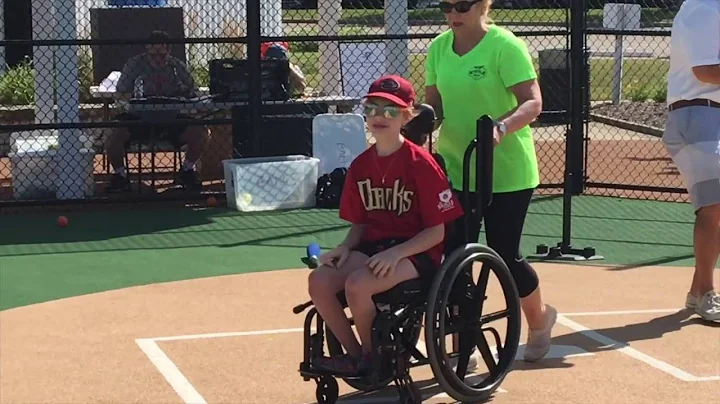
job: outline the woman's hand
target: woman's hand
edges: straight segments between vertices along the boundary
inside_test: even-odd
[[[394,270],[399,261],[403,258],[396,249],[390,248],[374,255],[367,260],[366,265],[372,270],[375,277],[378,278],[385,278]]]
[[[349,248],[345,245],[341,244],[334,249],[325,253],[320,255],[318,259],[321,264],[337,268],[341,267],[345,262],[349,256],[350,252]]]

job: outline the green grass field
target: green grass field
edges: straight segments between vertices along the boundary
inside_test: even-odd
[[[623,90],[624,98],[636,101],[642,101],[650,99],[661,102],[665,100],[666,78],[669,62],[663,59],[625,59],[623,67]],[[610,100],[612,94],[613,78],[613,60],[609,58],[595,58],[590,60],[591,70],[590,84],[592,101]],[[309,86],[317,87],[319,82],[318,65],[318,54],[314,52],[292,53],[294,63],[299,65],[307,77]],[[410,58],[410,68],[409,77],[415,84],[419,99],[424,99],[424,90],[423,86],[425,67],[424,69],[425,55],[419,54],[413,54]]]
[[[623,64],[623,98],[634,101],[644,101],[650,99],[660,102],[666,101],[666,81],[669,65],[669,61],[665,59],[626,59]],[[612,94],[614,63],[613,58],[591,59],[590,66],[590,73],[591,101],[609,100]]]
[[[308,243],[316,242],[324,249],[331,248],[341,242],[347,232],[347,224],[338,218],[337,210],[319,209],[240,213],[223,208],[211,209],[169,209],[141,209],[101,211],[87,210],[66,213],[72,226],[64,229],[55,227],[57,212],[45,212],[0,216],[4,229],[15,229],[0,233],[0,310],[67,297],[139,285],[232,274],[300,267]],[[693,266],[692,246],[693,214],[687,204],[591,196],[577,196],[573,198],[572,240],[575,247],[594,246],[606,259],[600,263],[610,265],[666,265]],[[530,255],[538,244],[551,244],[561,240],[563,225],[563,198],[555,196],[536,196],[530,206],[523,233],[522,252]],[[483,233],[479,242],[487,242]]]
[[[568,20],[568,11],[564,9],[496,9],[491,11],[491,17],[494,21],[509,23],[554,23],[563,24]],[[347,24],[382,24],[384,20],[384,9],[364,9],[356,10],[343,10],[340,22]],[[671,10],[648,8],[642,8],[641,23],[644,27],[671,23],[675,12]],[[444,15],[437,9],[423,9],[409,10],[408,14],[409,20],[422,21],[444,21]],[[283,10],[283,18],[285,22],[316,20],[318,17],[317,10]],[[588,12],[587,19],[588,24],[592,26],[598,26],[602,25],[603,9],[593,9]]]

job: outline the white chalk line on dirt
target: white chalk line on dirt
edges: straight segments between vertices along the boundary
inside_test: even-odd
[[[303,332],[304,328],[287,328],[283,329],[259,330],[255,331],[229,332],[212,333],[158,337],[148,338],[157,342],[200,339],[255,336]],[[652,309],[650,310],[633,310],[611,311],[585,312],[578,312],[560,313],[557,315],[566,317],[573,316],[597,316],[620,315],[647,314],[660,314],[676,312],[684,309]]]
[[[186,404],[208,404],[205,400],[167,355],[161,349],[156,342],[215,338],[272,335],[302,332],[303,328],[298,329],[286,329],[264,330],[244,332],[232,332],[175,336],[141,339],[137,339],[136,342],[166,380]],[[339,401],[346,404],[361,403],[384,403],[393,398],[385,396],[383,397],[349,397]],[[432,395],[424,395],[423,400],[451,398],[445,392]],[[417,347],[425,356],[425,348],[423,340],[419,340]],[[509,393],[504,388],[497,388],[496,394]]]
[[[151,338],[153,340],[158,342],[165,341],[191,340],[196,339],[224,338],[229,337],[236,337],[257,336],[278,334],[295,333],[303,332],[304,328],[288,328],[286,329],[260,330],[256,331],[236,332],[231,332],[213,333],[203,334],[187,335],[171,336]]]
[[[720,380],[719,376],[699,377],[691,374],[668,363],[641,352],[629,346],[628,343],[617,341],[563,316],[559,314],[557,322],[597,342],[606,346],[611,346],[615,350],[633,358],[683,381],[690,382],[715,381]]]
[[[557,315],[567,317],[574,316],[600,316],[623,315],[650,314],[657,314],[674,313],[686,309],[680,308],[675,309],[660,309],[638,310],[605,311],[589,312],[581,312],[559,313]]]
[[[203,397],[202,397],[169,357],[164,352],[153,339],[137,339],[136,342],[143,352],[145,353],[161,374],[180,397],[186,404],[208,404]]]
[[[183,335],[139,339],[135,341],[166,380],[186,404],[208,404],[172,361],[157,344],[157,342],[201,339],[258,336],[297,333],[303,332],[304,328],[287,328],[280,329]],[[578,332],[595,341],[606,345],[618,347],[618,351],[684,381],[692,382],[713,381],[720,381],[720,376],[714,376],[698,377],[632,348],[626,343],[616,341],[567,318],[571,316],[599,316],[645,314],[660,314],[676,312],[684,309],[652,309],[648,310],[632,310],[562,313],[558,315],[558,322],[563,325]],[[349,397],[341,402],[348,403],[378,403],[387,402],[388,397]],[[446,393],[439,393],[424,399],[449,398]],[[424,353],[425,347],[420,340],[418,346],[419,350]],[[499,388],[496,393],[508,393],[505,389]]]

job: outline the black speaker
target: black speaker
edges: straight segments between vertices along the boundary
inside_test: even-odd
[[[163,7],[161,8],[90,8],[91,28],[91,39],[147,39],[154,30],[166,31],[172,39],[185,39],[183,9],[179,7]],[[96,86],[113,71],[121,71],[128,59],[134,56],[145,52],[145,44],[137,44],[133,45],[97,45],[91,46],[93,58],[93,82]],[[185,44],[175,44],[170,46],[170,54],[184,63],[186,62]]]
[[[315,115],[329,112],[328,104],[316,103],[299,104],[290,104],[264,105],[262,117],[259,130],[255,133],[250,133],[248,106],[237,106],[232,109],[232,119],[233,145],[239,155],[244,158],[249,157],[260,157],[298,155],[312,156],[313,149],[312,132],[312,123]]]
[[[231,101],[243,101],[249,99],[249,84],[250,76],[248,59],[217,59],[209,61],[209,86],[210,94],[214,96],[216,100]],[[261,100],[285,101],[291,97],[289,76],[290,72],[289,62],[285,60],[261,60]],[[253,76],[253,80],[258,79]]]

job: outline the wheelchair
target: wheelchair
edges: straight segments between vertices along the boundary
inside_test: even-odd
[[[304,319],[303,361],[299,364],[299,372],[305,381],[314,380],[316,384],[316,397],[318,404],[333,404],[339,399],[338,377],[355,390],[366,393],[384,389],[394,381],[402,404],[422,403],[423,397],[410,375],[410,368],[429,365],[438,384],[449,396],[460,402],[475,402],[487,400],[496,391],[510,371],[517,353],[521,330],[521,314],[519,297],[514,281],[506,264],[498,254],[487,246],[469,240],[469,235],[464,233],[464,245],[448,246],[442,265],[431,283],[417,279],[402,282],[391,289],[373,296],[377,311],[372,327],[373,368],[370,372],[358,376],[336,375],[313,366],[313,358],[325,356],[325,346],[330,356],[343,354],[344,350],[310,301],[293,308],[294,313],[299,314],[310,308]],[[463,164],[463,191],[465,206],[469,206],[469,174],[472,152],[476,152],[476,196],[474,216],[467,212],[462,220],[478,220],[491,200],[493,138],[493,120],[485,116],[478,119],[476,136],[466,148]],[[496,275],[504,295],[505,310],[489,313],[483,312],[490,272]],[[474,349],[478,350],[489,371],[482,381],[475,383],[466,380],[468,364]],[[498,331],[486,324],[507,318],[504,345]],[[416,348],[423,324],[426,356]],[[493,337],[497,351],[496,357],[486,338],[487,333]],[[474,262],[482,265],[476,282],[472,270]],[[410,132],[406,137],[416,142],[428,139]],[[336,295],[343,307],[347,307],[345,294],[343,290]],[[447,337],[453,334],[453,350],[447,354]],[[422,119],[427,120],[430,113],[434,122],[434,110],[424,104],[421,109],[430,110]],[[457,363],[453,370],[453,359]]]

